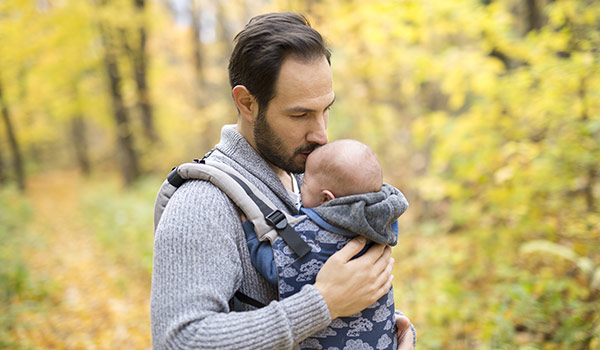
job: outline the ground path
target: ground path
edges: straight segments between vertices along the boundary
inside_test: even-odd
[[[23,251],[26,263],[34,278],[45,280],[48,293],[39,307],[27,309],[18,316],[14,337],[18,344],[38,349],[150,349],[149,304],[150,278],[149,273],[133,271],[110,255],[94,236],[82,216],[79,191],[83,182],[76,174],[62,173],[35,177],[29,183],[28,194],[35,211],[31,229],[35,244],[30,245]]]

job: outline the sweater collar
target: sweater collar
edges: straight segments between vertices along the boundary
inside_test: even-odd
[[[288,211],[293,214],[297,213],[297,209],[293,200],[289,197],[288,192],[275,172],[266,161],[247,141],[237,130],[237,125],[226,125],[222,128],[221,135],[221,141],[214,147],[229,158],[234,161],[266,185],[286,206]]]

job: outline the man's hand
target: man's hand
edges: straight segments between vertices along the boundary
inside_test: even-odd
[[[398,314],[398,311],[396,314],[397,337],[398,341],[398,350],[414,350],[416,342],[414,330],[408,318],[402,314]]]
[[[373,245],[365,254],[358,258],[352,259],[364,246],[366,242],[365,237],[358,237],[353,239],[343,248],[328,259],[319,272],[314,285],[322,295],[328,307],[332,319],[352,315],[368,307],[389,291],[392,285],[392,272],[393,261],[390,257],[390,247],[383,245]]]

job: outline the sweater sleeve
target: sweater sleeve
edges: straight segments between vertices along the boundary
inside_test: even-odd
[[[228,302],[241,284],[243,278],[242,257],[239,250],[248,248],[240,245],[237,237],[243,236],[238,213],[226,196],[212,185],[201,181],[189,181],[176,191],[166,207],[155,235],[151,298],[151,324],[154,349],[291,349],[302,340],[327,326],[331,320],[326,304],[318,290],[312,286],[306,286],[297,294],[281,301],[273,301],[265,307],[257,310],[242,312],[229,312]]]

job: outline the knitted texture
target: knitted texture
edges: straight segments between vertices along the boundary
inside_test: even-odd
[[[331,322],[326,304],[321,295],[312,285],[307,285],[299,293],[277,302],[277,289],[266,282],[252,266],[238,210],[224,193],[208,182],[194,180],[187,182],[178,189],[168,203],[155,233],[151,299],[151,318],[153,345],[154,350],[171,349],[298,349],[297,344],[310,335],[326,327]],[[220,141],[210,158],[224,163],[234,168],[256,186],[279,208],[293,215],[297,213],[295,206],[275,173],[236,130],[234,126],[224,126]],[[228,302],[238,289],[242,292],[268,305],[257,311],[248,305],[248,312],[230,312]]]
[[[336,198],[311,209],[315,212],[329,224],[343,230],[336,230],[336,233],[350,237],[360,234],[370,240],[381,244],[392,245],[396,244],[397,233],[393,232],[392,225],[408,208],[408,203],[404,195],[397,188],[384,183],[382,189],[378,192],[359,194]]]

